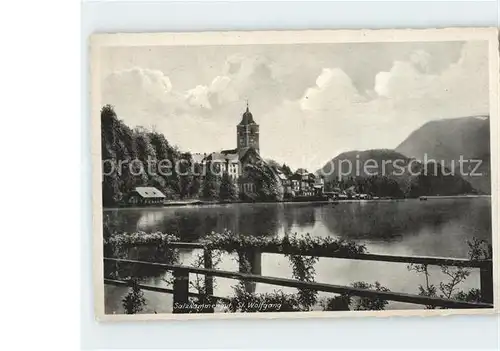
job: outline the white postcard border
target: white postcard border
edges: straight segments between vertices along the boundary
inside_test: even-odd
[[[497,28],[444,28],[436,29],[319,30],[281,31],[237,31],[215,32],[165,33],[133,33],[95,34],[90,37],[91,107],[92,211],[94,310],[96,319],[103,322],[163,320],[248,319],[319,318],[360,317],[430,316],[498,314],[500,301],[500,244],[498,236],[498,215],[499,175],[499,144],[498,139],[500,130],[499,121],[499,40]],[[494,293],[494,309],[400,310],[374,311],[290,312],[240,313],[189,314],[154,314],[116,315],[104,313],[103,241],[101,187],[102,171],[101,166],[100,95],[100,48],[115,46],[165,46],[248,45],[318,43],[406,42],[469,41],[482,40],[489,42],[489,69],[491,165],[492,230]]]

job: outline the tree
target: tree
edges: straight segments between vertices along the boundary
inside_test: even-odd
[[[122,197],[122,193],[120,192],[118,184],[119,182],[116,176],[110,175],[105,177],[102,183],[102,203],[104,207],[111,207],[116,205],[120,201]]]
[[[134,187],[139,186],[151,185],[149,182],[152,177],[156,174],[156,168],[149,169],[148,160],[156,160],[156,153],[154,148],[151,144],[150,138],[146,132],[139,128],[135,130],[134,136],[137,153],[137,157],[133,163],[133,175],[134,179],[132,183]]]
[[[190,186],[193,177],[191,169],[192,168],[191,157],[191,153],[185,153],[181,155],[179,166],[179,195],[181,199],[183,199],[188,196],[189,196],[190,192]]]
[[[364,191],[374,196],[383,197],[392,197],[397,198],[404,197],[404,194],[399,185],[395,180],[387,177],[387,176],[376,175],[370,177],[366,179],[363,185]]]
[[[180,182],[176,171],[175,166],[181,155],[177,149],[170,145],[164,135],[157,132],[151,132],[149,135],[150,140],[155,152],[159,167],[158,172],[159,176],[164,179],[163,187],[161,189],[167,196],[172,197],[178,196],[180,192],[179,189]]]
[[[236,186],[228,172],[225,172],[222,176],[220,187],[220,191],[219,196],[221,200],[236,200],[238,197],[238,192]]]
[[[101,153],[103,168],[102,197],[103,206],[115,206],[122,196],[120,189],[120,180],[115,166],[118,164],[117,154],[118,144],[117,130],[119,129],[119,122],[116,113],[111,105],[105,105],[101,110]]]
[[[202,197],[207,200],[217,200],[219,193],[219,178],[215,171],[216,166],[212,167],[210,162],[206,164],[207,169],[206,170],[202,188]]]
[[[280,169],[281,167],[278,162],[274,161],[276,160],[269,159],[266,161],[269,166],[274,168],[276,169]]]
[[[291,169],[288,165],[284,164],[283,165],[281,168],[281,169],[285,176],[289,177],[293,175],[293,173]]]
[[[264,163],[260,164],[250,164],[246,165],[244,171],[247,177],[253,181],[255,185],[258,199],[264,201],[282,201],[284,194],[284,190],[281,182],[271,168]]]
[[[467,193],[471,193],[473,189],[471,184],[459,176],[455,175],[444,175],[442,170],[447,171],[438,164],[435,166],[436,170],[432,172],[427,173],[423,168],[418,176],[412,178],[410,185],[407,188],[407,196],[411,197],[415,197],[427,195],[431,196],[434,195],[455,195]]]
[[[189,196],[192,197],[196,197],[198,196],[200,191],[201,185],[202,168],[200,164],[195,163],[193,166],[193,174],[191,182],[189,188]]]

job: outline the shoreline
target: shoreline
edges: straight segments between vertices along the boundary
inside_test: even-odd
[[[423,196],[426,197],[428,199],[445,199],[452,198],[450,199],[461,198],[491,198],[491,195],[489,194],[485,194],[483,195],[448,195],[438,196],[434,195],[428,196]]]
[[[254,202],[248,201],[206,201],[202,200],[174,201],[155,206],[127,206],[103,207],[103,210],[127,209],[156,208],[176,207],[199,206],[222,205],[245,204],[309,204],[313,205],[318,204],[330,204],[334,205],[342,203],[350,203],[357,202],[361,203],[374,202],[387,202],[413,200],[420,200],[420,196],[416,198],[390,198],[368,199],[348,199],[326,200],[306,200],[302,201],[298,200],[270,201],[258,201]],[[490,198],[491,198],[491,195],[460,195],[438,196],[421,196],[429,200],[454,199]]]

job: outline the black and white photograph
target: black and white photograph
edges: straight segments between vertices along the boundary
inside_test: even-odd
[[[93,190],[95,310],[102,320],[237,316],[259,317],[374,315],[431,315],[453,313],[489,313],[498,311],[497,251],[498,139],[498,30],[485,28],[419,30],[238,32],[127,34],[95,34],[91,42],[93,133]]]

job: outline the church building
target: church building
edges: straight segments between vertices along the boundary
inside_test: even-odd
[[[255,185],[253,181],[245,176],[244,167],[249,164],[255,164],[259,162],[264,162],[260,156],[259,133],[259,126],[254,120],[247,103],[246,111],[243,114],[240,122],[236,127],[236,143],[237,147],[233,149],[224,150],[206,155],[194,154],[193,157],[195,160],[200,159],[202,164],[208,163],[217,164],[222,173],[227,172],[239,186],[240,193],[251,193],[255,192]]]

